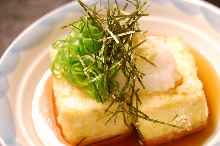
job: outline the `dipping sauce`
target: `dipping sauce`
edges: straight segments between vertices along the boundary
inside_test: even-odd
[[[203,130],[193,134],[184,137],[179,139],[180,140],[173,141],[166,144],[162,144],[165,146],[167,145],[172,146],[186,145],[190,146],[201,145],[205,143],[210,137],[214,131],[219,119],[220,95],[220,82],[216,72],[209,62],[207,61],[205,57],[200,54],[196,51],[192,49],[191,51],[193,54],[195,58],[197,67],[198,67],[198,75],[204,86],[204,90],[206,97],[208,105],[209,111],[208,122],[207,127]],[[42,116],[46,119],[49,119],[48,125],[52,128],[58,140],[62,143],[66,145],[68,145],[63,138],[62,134],[59,129],[60,129],[60,127],[55,118],[56,114],[56,112],[54,106],[53,96],[52,81],[52,76],[50,76],[47,80],[41,93],[40,101],[40,105],[39,105],[41,109],[47,109],[47,112],[42,112]],[[92,143],[92,145],[114,145],[127,146],[142,145],[139,138],[138,134],[136,132],[132,132],[131,134],[124,136],[117,136],[108,140],[103,141],[105,142],[96,143]]]

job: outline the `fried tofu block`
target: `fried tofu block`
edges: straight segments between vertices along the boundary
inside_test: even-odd
[[[139,119],[139,128],[144,137],[144,144],[158,144],[173,140],[197,131],[205,127],[208,115],[208,110],[202,84],[197,75],[197,69],[195,65],[195,61],[193,56],[182,42],[182,40],[177,37],[169,38],[157,37],[164,41],[170,48],[176,63],[176,71],[179,75],[182,78],[176,82],[176,86],[167,90],[150,94],[146,92],[140,92],[139,96],[142,103],[139,107],[139,110],[143,112],[153,119],[179,126],[181,129],[176,128],[162,124],[154,123],[143,119]],[[106,126],[105,124],[109,117],[104,117],[109,114],[104,115],[104,110],[109,106],[110,102],[104,104],[98,103],[93,99],[87,95],[85,89],[72,86],[64,79],[59,80],[53,79],[53,86],[55,101],[55,107],[57,115],[57,121],[64,137],[70,144],[74,145],[78,144],[83,139],[83,144],[87,144],[116,136],[125,134],[129,132],[129,128],[125,124],[122,116],[117,116],[117,124],[112,120]],[[110,110],[115,111],[117,105],[114,105]],[[51,55],[53,59],[56,52],[52,51]],[[128,126],[133,123],[128,122]]]
[[[87,144],[109,138],[119,135],[127,134],[130,130],[125,124],[122,115],[118,115],[116,123],[112,119],[106,126],[105,124],[109,118],[109,113],[104,114],[104,110],[109,106],[110,102],[103,103],[97,103],[96,100],[91,98],[86,92],[84,88],[74,87],[64,79],[59,80],[53,79],[53,86],[55,101],[55,107],[57,114],[57,121],[61,128],[61,131],[66,141],[68,141],[71,145],[75,145],[79,143],[79,142],[83,140],[82,144]],[[113,105],[110,109],[110,112],[115,110],[117,105]],[[127,123],[131,126],[131,121]]]
[[[179,82],[176,83],[176,87],[167,91],[163,92],[159,92],[152,94],[142,93],[139,95],[142,103],[139,107],[139,109],[153,119],[164,122],[179,126],[184,129],[173,128],[174,127],[156,123],[145,120],[139,118],[139,122],[140,130],[144,137],[144,144],[158,144],[172,140],[177,139],[183,136],[197,131],[205,127],[207,121],[208,113],[207,103],[203,89],[203,85],[197,76],[197,69],[195,65],[195,61],[193,55],[189,51],[187,47],[183,44],[181,39],[177,37],[172,38],[159,38],[164,40],[170,47],[174,57],[176,61],[177,67],[176,69],[178,73],[182,78]]]

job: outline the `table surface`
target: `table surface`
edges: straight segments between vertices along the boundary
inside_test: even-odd
[[[7,48],[12,42],[22,31],[39,18],[47,13],[52,10],[58,7],[71,1],[72,0],[56,0],[52,2],[48,0],[49,1],[41,0],[0,0],[0,58]],[[207,1],[219,7],[220,7],[220,0],[205,0]]]

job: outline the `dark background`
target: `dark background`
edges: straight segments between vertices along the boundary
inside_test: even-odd
[[[58,7],[71,1],[72,0],[20,0],[0,0],[0,58],[4,52],[7,48],[12,42],[22,31],[39,18],[47,13],[52,10]],[[220,7],[220,0],[205,0],[207,1],[219,7]]]

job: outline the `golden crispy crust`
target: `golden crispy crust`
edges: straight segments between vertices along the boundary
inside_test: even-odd
[[[163,144],[161,143],[167,143],[177,140],[182,137],[187,136],[185,135],[190,135],[190,134],[198,132],[202,130],[206,127],[207,123],[203,123],[205,124],[199,126],[199,127],[194,128],[191,130],[190,131],[186,130],[179,132],[177,132],[177,131],[172,134],[172,135],[161,137],[155,139],[143,140],[143,143],[148,146],[151,145],[151,146]]]

